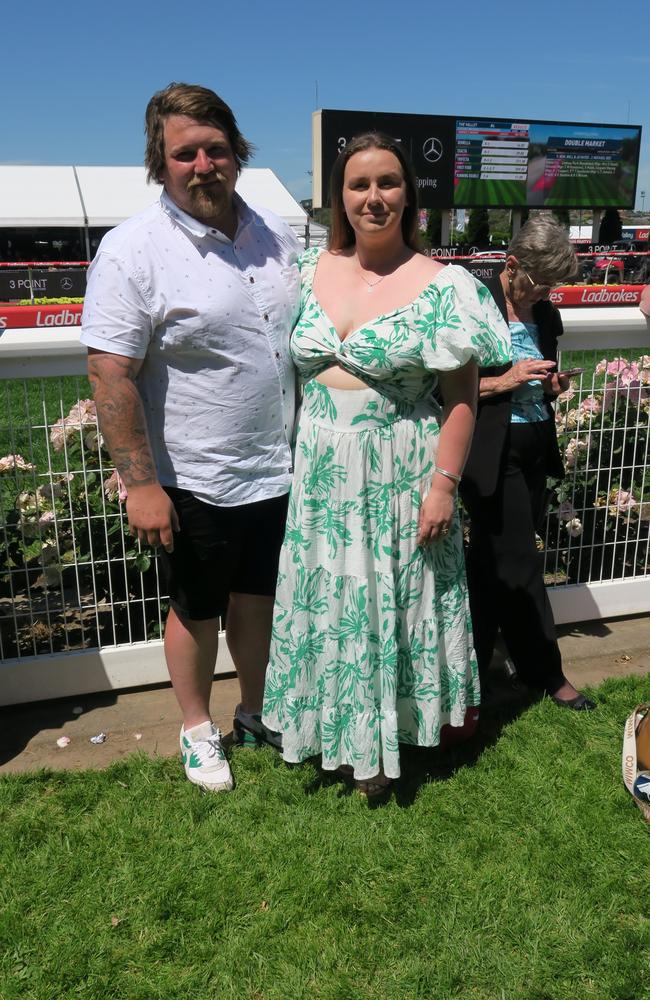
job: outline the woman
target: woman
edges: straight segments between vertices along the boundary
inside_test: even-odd
[[[280,566],[271,652],[265,691],[264,724],[282,733],[284,759],[294,763],[321,752],[324,770],[350,769],[364,794],[378,794],[399,772],[399,742],[435,747],[445,723],[458,728],[475,719],[480,692],[469,624],[460,532],[454,495],[472,434],[477,386],[475,358],[484,364],[508,358],[507,328],[486,289],[459,267],[445,267],[417,252],[417,184],[398,142],[375,133],[354,138],[339,156],[332,175],[332,230],[329,251],[308,250],[301,259],[301,314],[292,339],[293,358],[306,384],[297,440],[295,475]],[[447,402],[443,415],[429,399],[439,377]]]
[[[547,300],[553,287],[576,276],[579,267],[566,232],[550,217],[538,216],[529,220],[512,240],[500,279],[512,340],[512,366],[479,372],[479,411],[474,439],[460,491],[471,518],[467,570],[475,645],[481,677],[485,679],[499,629],[519,678],[527,685],[545,690],[559,706],[588,711],[596,706],[576,690],[564,676],[550,603],[546,591],[535,537],[545,518],[546,476],[562,478],[564,473],[556,438],[551,399],[569,387],[569,376],[554,372],[557,362],[557,339],[563,332],[559,311]]]

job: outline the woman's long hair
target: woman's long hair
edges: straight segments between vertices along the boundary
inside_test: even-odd
[[[378,132],[367,132],[352,138],[338,156],[333,166],[330,181],[331,227],[329,250],[334,252],[342,250],[355,244],[355,236],[344,209],[343,202],[343,189],[345,168],[350,158],[356,153],[375,148],[393,153],[400,163],[406,186],[406,204],[402,218],[402,233],[405,244],[413,250],[420,251],[418,220],[417,182],[413,168],[400,143],[384,133]]]

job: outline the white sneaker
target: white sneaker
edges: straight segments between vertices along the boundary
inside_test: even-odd
[[[231,770],[223,748],[221,732],[211,721],[207,721],[186,731],[182,726],[180,733],[180,742],[181,754],[187,778],[207,791],[231,790],[234,786]]]

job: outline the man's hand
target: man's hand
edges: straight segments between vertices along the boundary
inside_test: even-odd
[[[158,483],[148,435],[142,402],[135,380],[142,365],[142,360],[98,351],[90,347],[88,363],[89,378],[92,386],[101,430],[112,458],[127,490],[126,508],[131,534],[140,540],[153,546],[162,545],[169,552],[173,551],[173,531],[179,531],[177,514],[169,497]]]
[[[170,498],[160,485],[153,484],[129,488],[126,504],[126,508],[131,535],[135,536],[142,542],[154,546],[162,545],[168,553],[174,549],[173,532],[180,531],[177,513]]]

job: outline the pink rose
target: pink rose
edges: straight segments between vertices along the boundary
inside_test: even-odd
[[[566,528],[571,537],[575,538],[580,536],[583,532],[583,528],[582,523],[579,518],[575,517],[566,523]]]
[[[568,522],[572,520],[576,517],[576,512],[571,500],[563,500],[559,507],[558,514],[561,520]]]
[[[30,472],[35,471],[36,466],[25,461],[21,455],[17,454],[11,454],[0,458],[0,474],[9,471],[19,471]]]
[[[638,382],[639,378],[639,366],[635,363],[631,363],[620,375],[620,380],[622,385],[627,386],[634,382]]]
[[[593,395],[585,398],[580,403],[579,408],[581,416],[588,419],[593,419],[602,413],[603,405],[601,399]]]
[[[628,367],[629,363],[625,358],[617,358],[607,363],[606,371],[608,375],[613,375],[617,376],[621,373]]]
[[[637,502],[631,491],[627,491],[618,489],[620,490],[612,490],[610,494],[610,505],[616,508],[616,511],[623,513],[628,512],[638,506]]]

